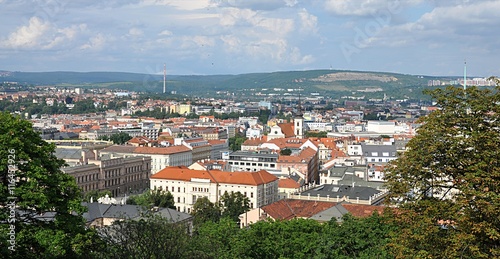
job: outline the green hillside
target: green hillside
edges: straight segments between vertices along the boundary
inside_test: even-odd
[[[260,91],[264,89],[301,89],[305,93],[318,93],[322,95],[339,95],[357,93],[368,93],[372,96],[381,96],[385,92],[402,97],[419,94],[427,85],[428,80],[437,78],[431,77],[410,75],[391,73],[337,70],[309,70],[305,71],[289,71],[266,73],[256,73],[233,75],[169,75],[167,79],[167,91],[175,91],[179,94],[196,94],[200,96],[211,95],[218,91],[228,91],[232,92],[245,91]],[[10,72],[2,74],[3,81],[16,81],[22,83],[44,85],[53,85],[65,87],[98,87],[146,92],[163,92],[163,76],[134,73],[112,72]]]

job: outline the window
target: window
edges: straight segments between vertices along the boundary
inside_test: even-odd
[[[171,189],[172,189],[172,192],[174,192],[175,188],[173,185]]]
[[[178,192],[181,192],[181,187],[178,187]]]
[[[250,193],[251,198],[253,198],[253,192]]]
[[[180,197],[178,197],[177,201],[178,199],[178,203],[180,203]]]

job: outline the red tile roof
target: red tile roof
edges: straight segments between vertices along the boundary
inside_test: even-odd
[[[284,178],[286,179],[279,179],[278,186],[280,188],[299,188],[300,186],[300,184],[295,181],[294,180],[289,178]]]
[[[294,126],[293,122],[288,122],[290,123],[281,123],[277,125],[281,128],[281,129],[286,138],[293,137],[295,136],[294,131]]]
[[[264,170],[261,170],[257,172],[228,172],[217,170],[192,170],[184,166],[174,166],[172,167],[167,167],[150,177],[152,179],[163,179],[176,180],[189,181],[193,178],[207,179],[212,182],[233,184],[252,185],[256,186],[258,185],[270,183],[277,180],[277,177]]]
[[[284,220],[296,218],[307,218],[311,217],[316,214],[323,211],[336,205],[337,204],[333,202],[329,202],[306,200],[300,200],[284,199],[262,207],[262,210],[266,212],[269,216],[276,220]]]
[[[189,152],[192,150],[187,147],[182,145],[178,146],[164,147],[138,147],[134,149],[134,153],[147,154],[163,154],[163,155],[179,153],[185,152]]]
[[[385,208],[386,207],[380,206],[368,205],[358,204],[342,203],[342,206],[351,214],[355,217],[368,217],[372,215],[373,211],[377,211],[380,214],[382,214]]]

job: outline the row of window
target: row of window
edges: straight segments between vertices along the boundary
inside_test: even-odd
[[[76,183],[85,183],[89,181],[94,181],[98,180],[99,177],[97,176],[100,174],[96,173],[95,174],[80,176],[75,177]]]
[[[235,161],[236,162],[229,161],[229,164],[232,165],[250,166],[254,166],[265,167],[275,168],[276,164],[258,163],[243,162],[239,162]]]

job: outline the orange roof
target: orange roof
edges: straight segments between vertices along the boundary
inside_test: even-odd
[[[134,149],[134,153],[147,154],[161,154],[165,155],[191,151],[189,148],[182,145],[178,146],[164,147],[138,147]]]
[[[289,138],[277,138],[269,141],[268,142],[268,143],[272,143],[276,145],[281,149],[288,148],[300,148],[307,140],[308,139]]]
[[[315,156],[317,152],[313,149],[309,147],[308,147],[304,149],[297,155],[291,155],[289,156],[279,155],[278,160],[279,163],[303,163],[302,161],[306,162],[307,163]]]
[[[300,187],[300,184],[295,181],[294,180],[289,178],[284,178],[286,179],[279,179],[278,186],[280,188],[293,188],[295,189]]]
[[[294,126],[293,122],[288,122],[290,123],[282,123],[278,124],[278,125],[281,129],[286,138],[292,137],[295,136],[294,131]]]
[[[150,177],[152,179],[157,179],[191,181],[192,178],[207,179],[211,182],[234,184],[251,185],[255,186],[272,182],[277,180],[277,177],[264,170],[261,170],[257,172],[228,172],[217,170],[192,170],[184,166],[170,166],[172,167],[167,167],[160,171]]]
[[[207,142],[211,145],[218,145],[223,144],[227,142],[227,140],[223,139],[221,140],[207,140]]]
[[[251,138],[246,140],[245,140],[243,144],[241,145],[248,146],[258,146],[263,143],[265,143],[267,138]]]
[[[380,214],[382,214],[385,208],[386,207],[380,206],[368,205],[358,204],[342,203],[342,206],[347,210],[354,216],[357,217],[368,217],[372,215],[373,211],[376,211]]]
[[[262,207],[262,208],[269,216],[276,220],[283,220],[297,218],[308,218],[313,216],[320,212],[321,212],[336,205],[337,204],[333,202],[329,202],[306,200],[300,200],[284,199]]]

